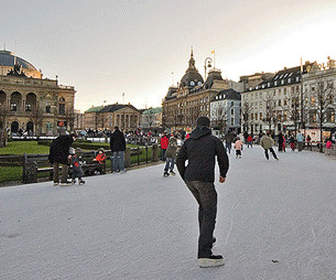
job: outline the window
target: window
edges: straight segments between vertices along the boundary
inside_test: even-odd
[[[275,80],[274,85],[277,86],[277,81],[276,82]]]
[[[263,116],[262,117],[262,112],[260,112],[259,115],[259,119],[262,120]]]
[[[284,80],[281,80],[281,84],[284,85]]]
[[[32,108],[31,104],[26,104],[25,112],[26,111],[27,112],[31,112],[32,111],[31,106]]]
[[[59,114],[64,115],[65,115],[65,104],[59,104]]]
[[[11,111],[17,111],[17,104],[13,103],[12,103],[10,107],[11,109]]]
[[[51,113],[51,106],[50,105],[46,105],[46,113]]]

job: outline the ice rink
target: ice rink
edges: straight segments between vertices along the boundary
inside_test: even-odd
[[[225,184],[216,183],[218,194],[218,212],[215,235],[218,241],[213,252],[223,254],[227,265],[217,268],[200,269],[196,263],[198,230],[196,203],[179,176],[162,178],[163,165],[130,171],[123,175],[106,175],[86,178],[87,183],[82,186],[54,187],[51,182],[0,189],[0,280],[58,280],[133,279],[157,280],[166,279],[201,280],[205,279],[256,280],[329,280],[336,279],[336,161],[318,153],[305,152],[299,153],[288,152],[280,155],[280,161],[265,161],[261,147],[243,150],[243,158],[238,160],[230,154],[230,170]]]

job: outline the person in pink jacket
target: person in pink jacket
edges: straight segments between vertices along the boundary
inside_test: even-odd
[[[234,148],[236,151],[236,158],[241,158],[242,154],[241,152],[242,150],[243,144],[239,137],[238,137],[235,142],[234,144]]]

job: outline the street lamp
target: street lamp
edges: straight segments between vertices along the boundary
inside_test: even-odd
[[[205,70],[204,76],[204,80],[206,80],[207,68],[211,68],[212,66],[212,64],[211,64],[213,60],[212,59],[211,57],[206,57],[204,63],[204,72]]]

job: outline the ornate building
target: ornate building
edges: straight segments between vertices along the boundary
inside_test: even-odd
[[[221,90],[229,88],[229,81],[222,78],[220,69],[211,69],[205,82],[195,66],[195,61],[193,56],[193,52],[191,52],[191,56],[189,60],[189,66],[177,87],[172,86],[168,90],[168,92],[163,101],[163,108],[162,123],[163,127],[178,129],[186,129],[188,132],[194,126],[196,121],[199,116],[206,116],[210,117],[210,103],[216,95]]]
[[[134,130],[138,128],[140,124],[140,119],[141,115],[139,111],[135,107],[130,104],[121,104],[115,103],[117,104],[105,105],[107,106],[92,107],[84,113],[84,125],[86,129],[93,129],[98,130],[108,129],[112,130],[116,126],[125,131],[130,130]]]
[[[4,50],[0,52],[0,129],[6,128],[10,130],[12,134],[18,133],[20,131],[26,131],[30,134],[39,135],[56,135],[57,131],[57,127],[65,127],[69,130],[73,130],[74,114],[74,103],[75,89],[71,86],[65,86],[59,85],[57,80],[46,79],[42,79],[42,73],[38,70],[30,63],[23,59],[16,56],[11,52]]]

